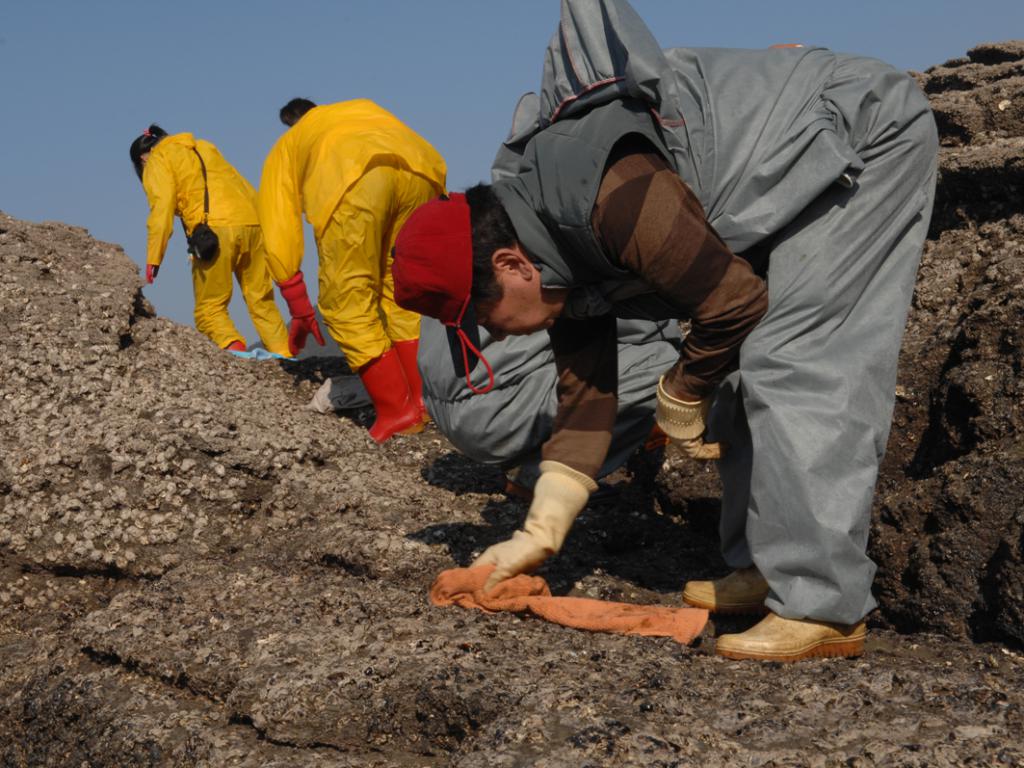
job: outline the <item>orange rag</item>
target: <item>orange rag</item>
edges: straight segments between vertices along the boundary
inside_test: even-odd
[[[540,577],[519,575],[501,582],[488,593],[483,593],[483,587],[494,566],[487,565],[474,568],[458,568],[445,570],[438,575],[430,590],[430,601],[437,606],[458,605],[462,607],[479,609],[489,613],[502,611],[527,612],[551,622],[578,629],[656,637],[670,637],[686,645],[701,633],[708,620],[708,611],[704,609],[649,605],[638,605],[567,596],[552,596],[546,581]]]

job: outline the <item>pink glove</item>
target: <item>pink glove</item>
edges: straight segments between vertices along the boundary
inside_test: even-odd
[[[151,264],[147,263],[146,268],[146,280],[147,284],[152,284],[157,276],[159,269],[159,265]]]
[[[287,304],[291,317],[289,328],[289,347],[292,357],[296,355],[304,348],[307,336],[311,333],[322,347],[325,343],[324,338],[319,327],[314,311],[309,299],[302,272],[298,271],[292,278],[277,284]]]

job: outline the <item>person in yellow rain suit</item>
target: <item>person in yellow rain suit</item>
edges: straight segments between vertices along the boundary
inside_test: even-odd
[[[204,192],[208,189],[209,205],[208,224],[218,236],[219,252],[210,260],[192,259],[196,328],[223,349],[239,353],[247,348],[244,336],[237,330],[228,313],[228,306],[232,293],[232,275],[237,279],[252,320],[267,350],[275,355],[290,356],[287,330],[273,298],[273,285],[267,268],[262,236],[255,207],[255,191],[247,180],[226,161],[214,145],[189,133],[169,135],[156,124],[134,140],[130,149],[131,160],[147,194],[149,205],[146,280],[151,284],[156,277],[172,232],[175,215],[181,216],[189,234],[204,220]],[[205,186],[200,158],[207,168]]]
[[[376,419],[369,436],[381,443],[396,433],[421,429],[425,416],[417,362],[420,315],[398,307],[394,300],[390,257],[397,233],[414,209],[445,192],[446,165],[442,157],[425,140],[384,109],[365,98],[320,106],[306,99],[294,99],[280,111],[281,121],[290,126],[266,156],[256,205],[266,241],[269,268],[289,306],[292,317],[289,333],[292,355],[301,351],[309,332],[323,342],[300,268],[304,250],[301,214],[312,224],[319,254],[319,310],[352,369],[359,374],[376,408]]]

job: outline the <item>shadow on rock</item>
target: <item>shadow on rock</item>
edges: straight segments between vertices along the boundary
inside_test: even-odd
[[[454,567],[468,567],[477,556],[486,548],[509,538],[515,530],[521,526],[526,514],[527,507],[522,501],[509,499],[488,503],[480,513],[486,524],[479,524],[460,522],[431,524],[408,534],[409,539],[430,545],[444,545],[454,562]]]
[[[447,490],[457,495],[468,493],[492,494],[501,492],[505,485],[504,475],[498,467],[482,464],[456,452],[449,452],[437,457],[430,463],[422,468],[420,473],[422,478],[431,485]]]
[[[343,357],[310,357],[293,361],[285,360],[278,361],[281,369],[293,377],[297,389],[304,381],[318,386],[328,379],[334,377],[353,374]]]

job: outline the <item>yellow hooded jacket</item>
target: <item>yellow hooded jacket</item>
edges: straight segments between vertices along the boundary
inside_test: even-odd
[[[257,209],[264,234],[270,271],[276,282],[288,280],[300,269],[304,248],[301,217],[304,212],[318,239],[322,236],[335,210],[346,193],[371,166],[387,164],[408,170],[433,182],[441,193],[445,188],[446,166],[442,157],[430,144],[386,110],[366,98],[314,107],[280,137],[266,158],[260,184]]]
[[[200,163],[194,149],[200,153],[206,166],[209,195],[209,210],[208,223],[212,226],[242,226],[258,224],[254,190],[251,184],[227,162],[213,144],[204,140],[196,140],[190,132],[166,136],[152,149],[143,170],[142,181],[150,206],[147,228],[148,232],[147,264],[161,264],[173,228],[175,215],[183,216],[188,233],[204,219],[204,185]]]

